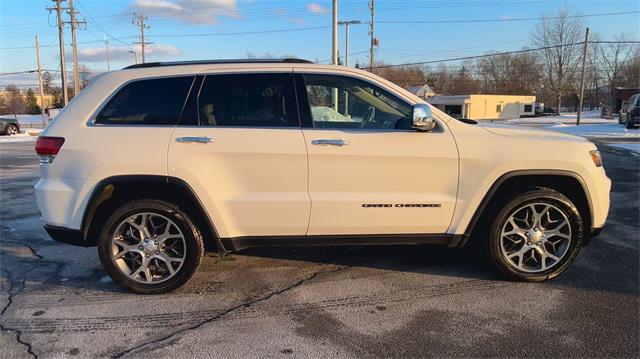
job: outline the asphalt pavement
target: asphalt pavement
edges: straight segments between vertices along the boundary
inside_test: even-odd
[[[504,281],[485,263],[479,253],[431,246],[403,246],[265,249],[244,251],[222,258],[210,252],[193,280],[182,291],[164,295],[137,295],[123,290],[110,280],[100,266],[96,249],[75,247],[51,241],[41,227],[32,187],[38,179],[37,162],[32,143],[0,143],[0,357],[14,358],[31,357],[144,357],[167,358],[208,357],[225,358],[268,357],[272,358],[485,357],[639,357],[639,323],[640,157],[625,150],[608,147],[599,142],[607,173],[613,181],[609,222],[602,234],[582,250],[573,266],[562,276],[550,282],[534,284]]]

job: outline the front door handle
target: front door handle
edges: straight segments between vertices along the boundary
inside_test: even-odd
[[[197,137],[189,136],[185,136],[187,137],[178,137],[176,138],[176,142],[181,143],[207,143],[212,142],[215,140],[213,138],[205,136]]]
[[[317,140],[313,140],[310,142],[314,145],[321,146],[338,146],[343,147],[341,146],[349,145],[349,141],[341,139],[315,139]]]

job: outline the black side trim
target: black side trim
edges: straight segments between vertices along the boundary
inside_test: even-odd
[[[225,238],[221,240],[226,248],[233,251],[238,251],[249,248],[260,247],[312,246],[351,246],[374,245],[400,245],[433,244],[451,246],[452,243],[457,243],[461,239],[462,235],[442,234],[392,234],[390,235],[344,235],[288,236],[267,236],[245,237]]]
[[[83,215],[81,231],[84,240],[86,240],[88,229],[96,209],[99,204],[98,197],[108,185],[126,182],[163,182],[168,183],[167,176],[141,175],[122,175],[120,176],[114,176],[106,178],[97,183],[91,194]]]
[[[523,176],[542,175],[571,177],[577,180],[581,185],[587,199],[591,218],[593,218],[593,206],[591,200],[591,196],[583,179],[580,175],[574,172],[561,170],[518,170],[506,173],[497,179],[487,192],[474,214],[465,231],[462,239],[458,245],[463,246],[465,245],[478,222],[487,205],[502,184],[507,180],[514,177]]]
[[[95,245],[84,240],[84,237],[82,231],[75,229],[71,229],[62,227],[47,225],[45,224],[43,227],[51,238],[56,241],[73,245],[88,247]]]

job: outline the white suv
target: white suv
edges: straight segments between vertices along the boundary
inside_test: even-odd
[[[557,276],[571,264],[583,244],[602,229],[608,213],[610,184],[595,146],[584,139],[543,130],[455,120],[401,88],[370,73],[345,67],[316,65],[302,60],[255,61],[251,60],[143,64],[101,75],[75,98],[43,132],[36,145],[42,177],[35,186],[37,202],[48,234],[55,240],[86,246],[97,245],[103,266],[116,282],[139,293],[167,292],[184,284],[195,272],[208,245],[222,253],[258,246],[313,245],[409,244],[428,243],[459,247],[468,242],[483,244],[499,270],[511,278],[537,282]]]

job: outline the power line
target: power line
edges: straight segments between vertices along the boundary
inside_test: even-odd
[[[19,74],[34,73],[38,71],[36,70],[26,70],[22,71],[12,72],[0,73],[0,76],[15,75]]]
[[[446,62],[468,60],[473,59],[490,57],[503,55],[514,54],[538,51],[572,46],[583,45],[584,41],[578,42],[567,44],[551,46],[510,51],[493,53],[489,54],[470,56],[460,57],[447,59],[426,61],[398,64],[380,65],[367,68],[369,69],[386,68],[393,67],[412,66]],[[608,43],[629,44],[640,44],[640,41],[588,41],[589,44],[604,44]]]
[[[83,5],[79,0],[76,0],[78,4],[83,10],[83,14],[87,16],[88,21],[92,24],[100,31],[105,35],[111,39],[121,43],[125,45],[129,45],[129,44],[113,36],[102,27],[94,18]]]
[[[323,29],[332,27],[328,25],[326,26],[321,26],[298,28],[294,28],[271,30],[254,31],[240,32],[232,32],[210,33],[183,34],[169,34],[151,35],[146,37],[161,38],[190,37],[211,36],[224,36],[247,35],[253,34],[276,33],[304,31]]]
[[[566,18],[581,18],[592,17],[611,16],[635,14],[640,13],[640,11],[628,11],[626,12],[618,12],[594,14],[562,16],[538,17],[516,18],[483,19],[470,19],[448,20],[390,20],[378,21],[378,23],[389,24],[436,24],[459,23],[475,23],[498,22],[532,21],[543,20],[548,20]]]

